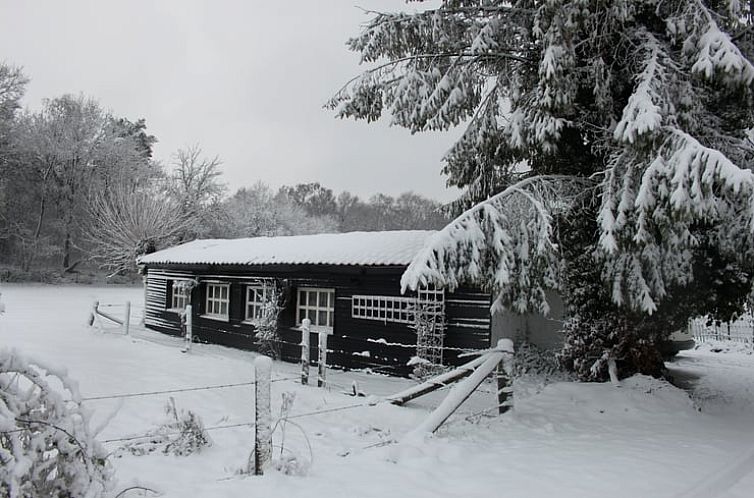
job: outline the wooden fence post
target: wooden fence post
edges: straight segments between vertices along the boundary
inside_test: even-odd
[[[301,359],[301,381],[302,385],[308,385],[309,379],[310,357],[310,329],[311,321],[307,318],[302,319]]]
[[[270,464],[272,455],[271,403],[271,386],[270,388],[272,360],[268,357],[264,356],[260,356],[255,361],[255,427],[254,466],[253,475],[263,475],[265,468]]]
[[[125,335],[129,335],[130,319],[131,309],[131,305],[130,301],[126,301],[125,306],[125,314],[123,326],[125,333]]]
[[[444,423],[487,377],[493,373],[499,364],[506,356],[513,354],[513,342],[509,339],[502,339],[497,342],[497,347],[489,351],[482,356],[483,361],[470,375],[454,386],[450,392],[440,404],[412,433],[416,434],[433,433]]]
[[[321,330],[318,335],[318,380],[317,378],[318,387],[325,387],[326,383],[327,354],[327,331]]]
[[[93,326],[97,320],[98,309],[99,301],[95,300],[92,305],[88,322],[89,326]]]
[[[189,303],[185,308],[184,312],[185,328],[186,328],[185,335],[185,341],[184,345],[183,352],[190,352],[193,341],[192,314],[192,307]]]
[[[498,364],[496,369],[497,385],[498,414],[504,414],[511,408],[507,403],[510,394],[508,387],[509,379],[504,364],[505,359]]]

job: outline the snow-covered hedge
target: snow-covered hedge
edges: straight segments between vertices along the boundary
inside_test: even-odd
[[[77,386],[65,373],[38,362],[27,359],[15,351],[0,350],[0,496],[11,498],[20,497],[95,498],[103,496],[111,487],[112,472],[107,462],[105,449],[94,439],[88,412],[82,405]]]

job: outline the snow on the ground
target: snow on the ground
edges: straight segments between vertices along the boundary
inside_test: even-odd
[[[212,430],[213,446],[188,458],[155,454],[112,458],[121,486],[135,481],[161,489],[166,497],[245,497],[249,496],[324,497],[446,496],[581,497],[678,497],[724,472],[754,446],[754,356],[744,352],[714,353],[709,347],[683,353],[669,366],[678,383],[692,390],[692,397],[665,382],[640,376],[624,380],[619,388],[608,384],[555,383],[542,388],[522,381],[516,388],[515,410],[501,417],[494,416],[492,386],[486,385],[433,437],[390,444],[412,431],[442,399],[442,392],[400,408],[382,403],[368,407],[368,400],[398,392],[411,385],[413,381],[359,373],[329,372],[330,390],[302,386],[294,379],[272,383],[273,413],[279,412],[282,392],[296,393],[292,415],[359,404],[363,406],[294,419],[311,443],[314,460],[306,476],[291,476],[271,471],[261,477],[241,477],[236,473],[245,466],[252,446],[253,431],[247,427]],[[138,311],[144,297],[141,288],[114,288],[2,285],[6,313],[0,317],[1,344],[68,369],[85,397],[244,382],[253,379],[253,353],[208,345],[195,345],[190,353],[180,353],[180,340],[141,330],[131,337],[119,336],[111,326],[100,332],[85,325],[92,300],[119,304],[130,298]],[[100,422],[115,414],[98,438],[102,440],[142,434],[164,419],[164,407],[169,394],[87,402]],[[198,412],[207,428],[251,421],[254,411],[252,386],[172,394],[178,408]],[[306,442],[296,427],[287,426],[283,453],[309,459]],[[753,496],[753,471],[721,495],[729,498]],[[298,366],[275,361],[272,379],[297,377]],[[344,394],[355,380],[371,398],[355,398]],[[280,455],[281,432],[274,433],[275,456]],[[116,451],[120,443],[106,443]]]

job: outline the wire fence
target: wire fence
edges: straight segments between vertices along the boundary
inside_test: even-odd
[[[326,414],[370,406],[373,406],[378,403],[362,402],[364,403],[357,403],[295,414],[288,414],[281,418],[288,420],[311,417],[319,415]],[[159,434],[153,433],[149,433],[104,439],[99,442],[105,444],[119,442],[125,442],[158,437],[163,438],[163,437],[176,436],[181,434],[178,430],[170,433],[159,432]],[[236,423],[212,426],[203,428],[204,431],[212,431],[244,427],[254,428],[255,424],[254,420]],[[270,382],[277,382],[291,379],[287,378],[285,379],[275,379]],[[144,395],[149,395],[154,393],[141,393]],[[184,391],[174,391],[178,393]]]
[[[103,400],[122,399],[180,393],[244,387],[256,385],[256,381],[246,381],[234,383],[200,386],[195,386],[161,390],[111,394],[106,394],[81,398],[81,402],[90,402]],[[300,413],[288,414],[283,418],[287,420],[312,417],[324,414],[329,414],[389,402],[384,399],[377,400],[371,399],[356,403]],[[144,326],[145,310],[143,306],[132,305],[130,309],[131,327],[131,334],[141,339],[151,340],[151,336],[156,335],[164,336]],[[104,443],[112,443],[133,441],[158,437],[177,436],[179,433],[149,433],[110,438],[99,442]],[[204,431],[212,431],[244,427],[254,428],[254,421],[243,422],[205,427]],[[127,308],[126,304],[116,303],[101,303],[98,307],[106,309],[109,313],[123,314]],[[371,371],[387,370],[392,369],[392,365],[381,364],[362,359],[361,363],[367,365]],[[329,380],[327,384],[347,392],[353,389],[353,385],[349,387]],[[285,345],[300,348],[302,343],[278,339],[279,346]],[[272,379],[271,383],[300,380],[300,376]],[[475,350],[464,348],[446,348],[469,354],[481,354]],[[194,324],[193,329],[198,332],[215,332],[215,330]],[[175,343],[183,340],[181,336],[168,337]],[[108,331],[117,327],[104,327],[100,324],[100,330]],[[452,387],[448,385],[437,390],[443,391]]]
[[[139,392],[97,396],[81,398],[81,401],[88,401],[127,398],[178,393],[185,392],[209,390],[255,385],[257,381],[250,381],[246,382],[206,386],[180,388],[167,390]],[[290,380],[297,380],[299,377],[287,377],[285,378],[274,379],[269,382],[273,383]]]

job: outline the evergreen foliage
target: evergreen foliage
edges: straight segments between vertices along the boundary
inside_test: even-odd
[[[475,206],[444,229],[404,276],[404,288],[430,282],[451,288],[468,279],[483,283],[496,295],[495,307],[547,311],[543,289],[562,291],[573,319],[568,328],[564,363],[574,367],[576,359],[592,358],[585,378],[604,378],[603,355],[619,360],[623,372],[658,373],[663,364],[654,353],[655,343],[698,313],[717,313],[721,318],[737,312],[751,289],[754,222],[753,123],[751,54],[753,37],[751,6],[737,1],[661,0],[443,0],[434,8],[422,3],[415,13],[376,13],[349,45],[370,67],[339,90],[328,104],[339,116],[373,121],[386,113],[395,124],[416,132],[447,129],[463,124],[466,130],[444,158],[448,183],[466,189],[458,207]],[[568,188],[580,181],[580,196]],[[556,174],[564,187],[553,187]]]

